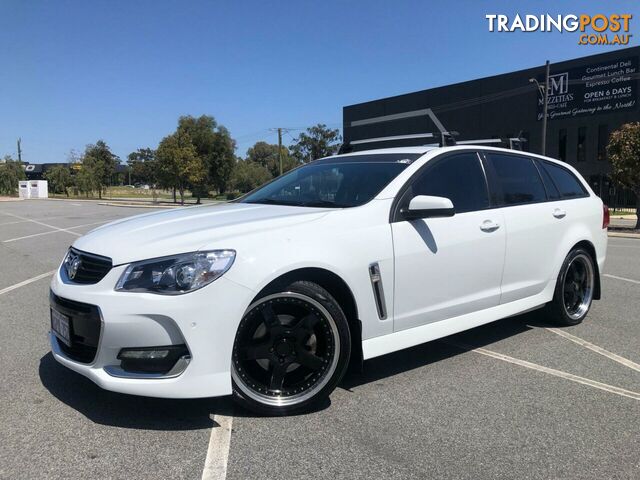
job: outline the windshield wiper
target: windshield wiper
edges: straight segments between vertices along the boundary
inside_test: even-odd
[[[301,206],[309,207],[332,208],[346,208],[351,206],[347,205],[329,201],[317,200],[319,201],[313,201],[302,203]]]
[[[278,200],[270,198],[262,198],[264,199],[259,199],[246,202],[246,203],[259,204],[279,205],[292,206],[300,206],[302,205],[298,202],[287,202],[282,200]]]
[[[352,206],[350,205],[340,204],[335,202],[319,200],[307,201],[296,201],[289,202],[285,200],[279,200],[271,198],[264,198],[246,202],[246,203],[261,204],[275,205],[292,206],[307,207],[330,208],[346,208]]]

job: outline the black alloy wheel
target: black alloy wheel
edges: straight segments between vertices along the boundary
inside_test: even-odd
[[[248,408],[265,414],[286,414],[303,410],[327,395],[333,390],[344,372],[350,354],[350,341],[347,323],[341,308],[326,290],[310,282],[296,282],[283,291],[259,299],[249,307],[238,327],[232,355],[232,375],[235,396]]]
[[[547,306],[546,311],[554,322],[566,326],[579,324],[585,317],[591,306],[595,289],[595,268],[593,259],[589,252],[580,247],[571,251],[565,260],[559,274],[553,300]]]

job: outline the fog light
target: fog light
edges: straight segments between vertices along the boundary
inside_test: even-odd
[[[145,347],[125,348],[121,349],[117,357],[121,362],[121,368],[127,372],[146,373],[167,373],[174,367],[180,358],[189,357],[189,352],[186,345],[176,345],[152,347]]]
[[[167,357],[170,351],[166,349],[162,350],[144,350],[122,349],[118,355],[118,359],[122,360],[133,359],[159,359]]]

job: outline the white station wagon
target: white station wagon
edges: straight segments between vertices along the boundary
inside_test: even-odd
[[[607,243],[608,210],[574,169],[563,163],[536,155],[506,149],[468,146],[415,147],[372,150],[321,159],[297,168],[232,203],[151,213],[117,221],[79,238],[70,248],[51,284],[51,346],[56,360],[108,390],[153,397],[186,398],[232,395],[246,407],[264,414],[287,414],[302,411],[332,393],[349,365],[544,306],[549,321],[571,326],[584,320],[593,300],[600,298],[600,279]]]

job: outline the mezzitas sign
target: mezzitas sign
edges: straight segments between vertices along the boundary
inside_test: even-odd
[[[637,79],[639,63],[638,57],[634,56],[607,62],[572,68],[562,71],[551,71],[549,80],[548,119],[564,118],[615,112],[633,109],[637,107]],[[544,98],[542,92],[538,97],[537,119],[542,121],[543,115]],[[537,77],[540,83],[544,82],[544,77]]]

